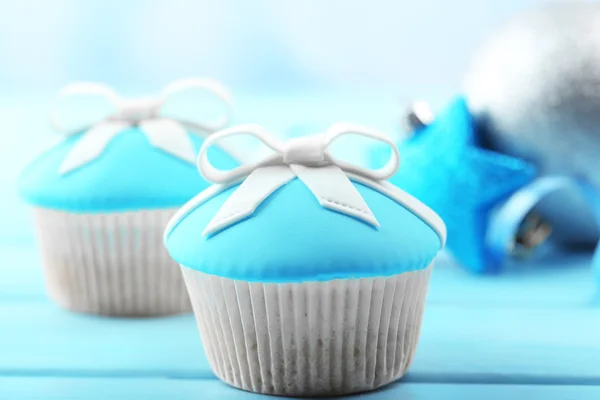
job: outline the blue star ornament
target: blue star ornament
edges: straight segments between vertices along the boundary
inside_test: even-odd
[[[480,273],[497,271],[500,266],[498,261],[493,255],[486,243],[486,234],[494,208],[500,205],[516,191],[532,181],[536,175],[535,167],[525,161],[484,149],[479,145],[472,117],[469,113],[465,99],[458,98],[430,125],[416,133],[412,138],[400,143],[401,167],[396,175],[390,181],[428,205],[440,215],[447,225],[448,235],[447,247],[459,263],[470,271]]]

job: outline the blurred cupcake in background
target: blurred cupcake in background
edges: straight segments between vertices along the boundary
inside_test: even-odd
[[[384,181],[395,173],[399,164],[398,150],[387,136],[368,128],[349,124],[336,124],[324,134],[294,138],[283,142],[256,125],[246,125],[217,132],[204,142],[198,160],[199,169],[206,179],[215,183],[186,204],[172,219],[165,233],[165,244],[171,255],[181,266],[208,359],[216,375],[230,385],[253,392],[292,396],[332,396],[372,390],[392,382],[405,374],[413,359],[418,339],[428,285],[434,259],[445,243],[445,226],[436,214],[416,199]],[[333,142],[353,134],[382,142],[393,149],[386,166],[379,169],[366,168],[333,156],[328,150]],[[270,155],[258,162],[244,163],[232,169],[219,168],[209,153],[213,145],[237,135],[253,135],[272,151]]]
[[[190,79],[176,82],[166,87],[158,96],[140,99],[123,99],[112,89],[101,84],[79,83],[69,85],[59,93],[52,114],[53,126],[65,138],[38,157],[23,170],[18,182],[18,189],[23,199],[32,206],[49,296],[60,305],[74,311],[115,316],[155,316],[185,312],[191,309],[180,271],[162,246],[162,232],[175,210],[208,185],[196,172],[195,157],[204,139],[213,131],[229,123],[232,106],[230,95],[219,83],[210,80]],[[236,157],[222,148],[214,148],[211,154],[223,168],[237,166]],[[218,108],[218,115],[205,115],[210,108]]]

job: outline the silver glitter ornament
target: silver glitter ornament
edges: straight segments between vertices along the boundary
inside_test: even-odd
[[[470,109],[474,114],[485,145],[497,151],[529,160],[536,164],[541,174],[582,174],[600,191],[600,3],[574,1],[545,4],[514,17],[490,37],[473,59],[465,79],[465,90]],[[557,192],[541,202],[535,210],[553,226],[553,235],[561,242],[571,245],[594,245],[598,238],[598,229],[590,209],[577,190]]]

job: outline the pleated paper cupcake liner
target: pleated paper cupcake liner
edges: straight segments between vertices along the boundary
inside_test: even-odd
[[[347,394],[372,390],[392,382],[404,375],[412,361],[418,340],[427,289],[432,266],[424,270],[404,273],[390,277],[338,280],[318,282],[276,284],[272,283],[251,283],[212,276],[182,266],[183,274],[190,296],[206,353],[213,370],[220,379],[237,388],[258,393],[293,396],[326,396]]]
[[[179,267],[170,257],[163,244],[163,231],[175,210],[159,210],[98,214],[79,214],[36,208],[34,212],[48,291],[51,298],[63,307],[74,311],[114,316],[131,316],[136,317],[165,315],[191,311],[191,306]]]

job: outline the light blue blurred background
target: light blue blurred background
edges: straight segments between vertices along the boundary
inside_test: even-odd
[[[26,93],[55,90],[71,80],[101,80],[118,87],[145,88],[160,87],[176,77],[199,75],[215,77],[238,90],[316,90],[327,89],[394,90],[401,96],[449,95],[459,88],[460,80],[473,49],[485,34],[509,15],[541,0],[412,0],[252,0],[86,0],[6,0],[0,2],[0,90],[6,93]]]

